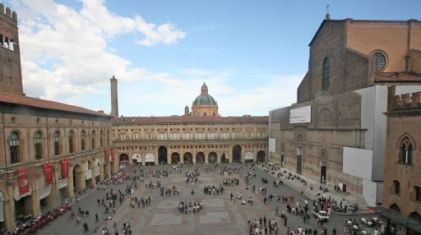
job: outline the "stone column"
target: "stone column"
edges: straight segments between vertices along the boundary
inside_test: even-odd
[[[196,152],[192,153],[192,160],[193,164],[196,164]]]
[[[61,202],[60,192],[57,184],[54,181],[51,186],[51,192],[49,196],[46,199],[47,206],[50,208],[58,208],[56,207],[60,206]]]
[[[26,211],[31,211],[33,217],[41,216],[40,197],[39,180],[37,179],[41,176],[37,176],[31,183],[32,187],[32,192],[28,199],[26,199],[25,208]]]
[[[205,154],[207,153],[204,153],[205,157],[205,163],[208,164],[208,161],[209,153]]]
[[[67,194],[69,198],[73,198],[74,196],[74,190],[73,173],[72,167],[69,163],[69,168],[67,180],[67,186],[66,188]]]
[[[17,185],[17,179],[14,184],[8,185],[6,189],[7,191],[5,196],[4,207],[4,217],[5,221],[4,222],[7,230],[10,231],[14,230],[16,226],[16,222],[15,217],[16,219],[15,208],[15,204],[13,196],[14,194],[14,188],[16,183]]]
[[[180,151],[180,163],[183,164],[184,164],[184,152],[182,151]]]

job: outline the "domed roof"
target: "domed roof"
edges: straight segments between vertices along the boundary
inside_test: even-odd
[[[217,106],[217,103],[212,96],[208,94],[208,88],[206,84],[204,83],[201,88],[201,94],[194,100],[193,105],[193,106],[198,105],[212,105]]]
[[[217,105],[217,104],[213,97],[208,94],[201,94],[194,100],[193,105]]]

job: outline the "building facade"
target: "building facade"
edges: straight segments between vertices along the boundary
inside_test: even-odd
[[[408,93],[396,95],[395,86],[389,89],[390,96],[389,103],[389,108],[387,114],[387,142],[385,164],[385,168],[384,193],[384,198],[383,207],[385,208],[383,213],[389,220],[388,229],[396,232],[396,234],[421,234],[421,153],[420,149],[421,139],[421,92]]]
[[[28,97],[23,94],[18,34],[17,27],[17,15],[8,8],[4,12],[4,6],[0,4],[0,117],[0,229],[13,230],[16,226],[16,217],[29,215],[35,217],[59,206],[67,199],[88,187],[93,186],[105,177],[109,177],[118,170],[118,166],[114,160],[115,153],[112,143],[112,127],[111,116],[98,112],[74,106],[41,99]]]
[[[271,157],[279,160],[284,166],[297,173],[318,180],[321,184],[336,185],[343,191],[363,196],[370,206],[381,202],[384,174],[384,161],[386,142],[386,133],[387,89],[390,83],[397,84],[399,92],[420,90],[421,80],[420,71],[421,57],[421,22],[415,20],[403,21],[377,21],[344,19],[346,20],[334,20],[326,19],[322,23],[310,43],[309,68],[297,90],[297,103],[288,107],[272,110],[269,116],[269,123]]]
[[[188,112],[188,106],[183,116],[139,117],[120,117],[113,123],[113,139],[119,157],[120,165],[135,164],[149,165],[168,164],[190,164],[232,162],[248,162],[265,161],[267,157],[268,116],[251,116],[247,115],[239,117],[223,117],[219,115],[216,101],[209,94],[205,83],[201,89],[201,94],[193,101],[192,112]]]

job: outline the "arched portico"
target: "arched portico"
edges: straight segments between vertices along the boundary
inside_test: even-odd
[[[164,146],[160,146],[158,149],[158,161],[159,165],[163,165],[167,164],[168,161],[167,156],[168,158],[167,148]]]
[[[203,152],[198,152],[196,155],[196,164],[204,164],[205,162],[205,156]]]
[[[214,152],[210,152],[208,156],[208,163],[217,163],[217,154]]]
[[[171,164],[178,164],[180,161],[180,154],[176,152],[175,152],[171,154]]]
[[[74,190],[79,191],[83,190],[85,187],[85,182],[84,175],[82,167],[78,164],[76,164],[73,169],[73,180]]]
[[[119,167],[121,168],[125,167],[129,165],[129,157],[126,153],[122,153],[121,155],[120,153],[119,160]]]
[[[232,149],[232,162],[235,163],[241,163],[241,155],[242,149],[240,145],[235,145]]]
[[[186,152],[185,154],[184,152],[183,159],[183,163],[186,164],[193,164],[193,156],[190,152]]]
[[[258,163],[262,163],[265,162],[265,152],[263,151],[258,151],[257,155],[256,160]]]

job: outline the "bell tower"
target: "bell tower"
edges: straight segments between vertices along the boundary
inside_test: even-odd
[[[0,3],[0,92],[5,92],[23,95],[21,67],[19,40],[17,22],[17,16],[16,12],[12,12],[10,8],[5,8],[3,4]]]

